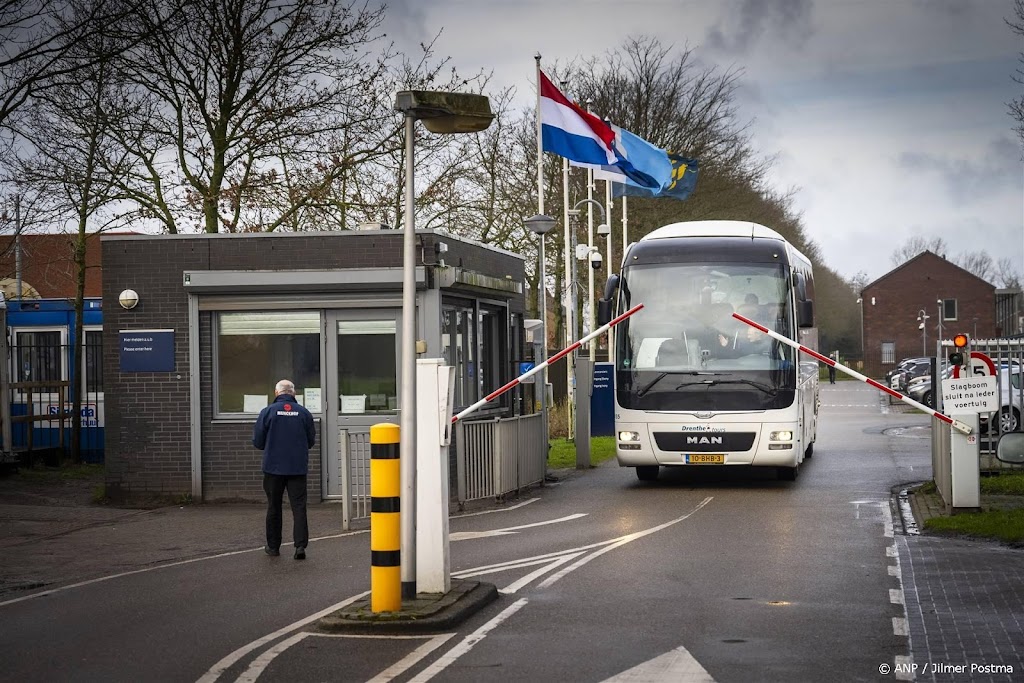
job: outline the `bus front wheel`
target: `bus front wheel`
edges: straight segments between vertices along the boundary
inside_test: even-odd
[[[637,476],[640,481],[653,481],[657,480],[659,472],[659,466],[636,466],[636,472]]]

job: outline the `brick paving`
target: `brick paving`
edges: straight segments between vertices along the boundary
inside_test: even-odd
[[[950,681],[1024,681],[1024,551],[986,542],[927,536],[900,536],[897,543],[903,575],[912,662],[918,666],[917,680],[940,683]]]

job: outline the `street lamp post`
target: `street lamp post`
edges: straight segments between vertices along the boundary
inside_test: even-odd
[[[938,332],[938,341],[941,343],[943,336],[942,322],[943,318],[943,301],[940,299],[937,300],[938,314],[937,318]]]
[[[864,329],[864,318],[863,297],[858,297],[856,301],[860,309],[860,348],[861,362],[866,364]]]
[[[538,311],[541,321],[541,328],[543,354],[546,358],[547,350],[547,324],[546,301],[546,255],[545,248],[546,234],[554,228],[556,224],[555,219],[547,215],[539,214],[523,220],[524,225],[531,231],[538,235],[540,239],[538,286]],[[540,398],[541,412],[546,414],[547,368],[545,367],[540,374],[539,380],[541,385]]]
[[[926,325],[927,319],[931,316],[928,316],[924,309],[920,309],[918,313],[919,329],[922,329],[922,340],[923,356],[927,356],[927,348],[926,339],[927,329]]]
[[[402,113],[405,119],[405,208],[403,256],[401,368],[402,382],[400,401],[400,507],[403,512],[400,517],[401,594],[403,599],[410,599],[416,596],[416,526],[415,521],[416,499],[416,350],[415,316],[416,294],[415,286],[414,181],[414,121],[420,119],[428,131],[439,134],[470,133],[485,130],[493,119],[488,98],[483,95],[429,91],[401,91],[396,94],[394,109]]]

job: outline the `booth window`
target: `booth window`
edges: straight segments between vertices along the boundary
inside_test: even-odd
[[[320,365],[320,313],[304,312],[244,312],[219,314],[216,355],[217,403],[219,413],[256,413],[273,399],[274,386],[279,379],[290,379],[295,383],[298,402],[302,403],[307,393],[318,396],[321,382]]]
[[[397,408],[396,323],[394,319],[377,320],[345,320],[337,322],[338,374],[338,384],[340,391],[340,409],[342,413],[395,413]]]
[[[15,347],[13,356],[19,360],[16,372],[17,382],[58,382],[62,380],[61,354],[63,349],[60,331],[18,331],[15,337]],[[54,391],[55,386],[48,389]]]
[[[454,407],[464,408],[478,400],[476,383],[478,360],[475,339],[476,328],[472,323],[474,316],[474,308],[467,304],[445,304],[442,311],[442,342],[443,354],[447,364],[455,368]]]

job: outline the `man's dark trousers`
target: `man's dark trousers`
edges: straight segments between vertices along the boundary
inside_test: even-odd
[[[264,473],[264,488],[268,501],[268,507],[266,519],[266,534],[268,548],[279,549],[282,539],[282,505],[284,492],[287,488],[293,519],[293,536],[295,548],[305,548],[308,544],[307,503],[307,475],[277,475]]]

